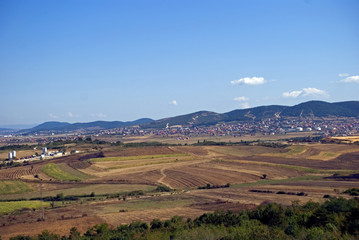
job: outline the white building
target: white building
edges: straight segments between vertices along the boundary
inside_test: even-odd
[[[16,153],[15,149],[12,153],[12,157],[15,158],[16,158]]]
[[[42,154],[46,154],[47,152],[47,147],[43,147],[42,152]]]
[[[8,154],[8,158],[9,160],[13,158],[12,153],[13,152],[9,152]]]

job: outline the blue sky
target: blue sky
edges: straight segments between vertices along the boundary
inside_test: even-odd
[[[231,110],[271,104],[291,105],[310,100],[322,100],[330,102],[359,100],[359,1],[353,0],[282,0],[237,0],[233,1],[195,0],[125,0],[55,0],[51,1],[1,0],[0,5],[0,85],[2,100],[0,104],[0,125],[41,123],[47,121],[84,122],[98,120],[114,120],[127,121],[145,117],[156,119],[206,110],[222,113]]]

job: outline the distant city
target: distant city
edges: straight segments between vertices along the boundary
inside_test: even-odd
[[[73,124],[62,122],[47,122],[33,128],[18,131],[6,129],[0,132],[0,143],[5,144],[38,143],[61,140],[72,140],[85,135],[91,135],[96,138],[101,136],[114,135],[120,137],[143,136],[154,136],[175,138],[179,141],[188,139],[199,136],[206,137],[219,137],[228,136],[232,137],[253,136],[282,135],[295,132],[306,132],[324,137],[333,136],[349,136],[359,134],[359,102],[355,101],[335,103],[328,103],[320,101],[309,101],[292,107],[278,106],[266,106],[249,109],[239,110],[235,110],[228,113],[221,114],[203,111],[175,117],[156,120],[148,119],[143,118],[132,122],[112,122],[100,121],[88,123],[79,123]]]

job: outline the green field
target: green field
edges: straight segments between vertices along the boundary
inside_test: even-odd
[[[149,159],[168,158],[180,157],[191,156],[188,154],[163,154],[161,155],[148,155],[134,156],[118,157],[114,157],[96,158],[90,159],[91,162],[100,162],[117,161],[123,161],[132,160]]]
[[[93,191],[97,195],[117,193],[124,193],[139,190],[145,191],[145,192],[154,190],[155,186],[135,184],[91,184],[87,185],[82,185],[70,188],[53,190],[43,191],[43,196],[46,197],[51,196],[55,196],[62,193],[64,196],[71,195],[82,195],[91,194]],[[39,197],[39,192],[34,191],[30,192],[18,194],[4,195],[0,195],[0,200],[9,200],[23,198],[27,199]]]
[[[59,168],[61,170],[64,172],[69,173],[69,174],[79,178],[82,179],[88,179],[93,178],[93,176],[86,174],[71,167],[65,163],[59,163],[57,164],[56,164]]]
[[[146,166],[150,165],[163,164],[177,162],[181,161],[185,161],[186,160],[172,159],[163,159],[165,160],[158,161],[154,161],[144,162],[140,163],[128,164],[117,166],[107,167],[108,170],[119,169],[135,167]],[[185,159],[188,160],[193,160],[192,158],[190,159]]]
[[[11,202],[0,202],[0,215],[7,213],[10,213],[16,210],[26,208],[37,208],[41,207],[41,201],[15,201]],[[47,202],[43,202],[42,205],[45,207],[47,207],[51,204]]]
[[[57,165],[53,163],[49,163],[42,168],[42,171],[47,175],[58,180],[67,181],[77,181],[81,180],[81,178],[77,176],[71,174],[60,169]]]
[[[263,156],[270,156],[283,157],[288,158],[297,156],[306,152],[309,148],[307,146],[299,145],[292,145],[294,146],[287,147],[288,151],[283,153],[264,153]]]
[[[21,193],[30,192],[34,190],[27,184],[21,181],[0,181],[0,195],[17,194]]]

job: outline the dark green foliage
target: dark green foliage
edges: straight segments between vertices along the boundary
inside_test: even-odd
[[[2,146],[0,147],[0,151],[7,150],[29,150],[33,149],[33,146],[30,146],[26,144],[24,145],[12,145]]]
[[[225,184],[227,185],[214,185],[208,184],[205,186],[201,186],[197,188],[199,189],[209,189],[224,188],[228,188],[230,187],[230,183]]]
[[[159,229],[163,227],[163,222],[162,224],[161,220],[157,219],[153,219],[151,223],[150,222],[151,229]]]
[[[264,224],[267,225],[271,226],[280,225],[283,223],[285,215],[285,211],[284,207],[280,205],[275,203],[270,203],[272,204],[264,205],[260,206],[256,211],[252,212],[252,213],[251,217],[260,221]]]
[[[50,233],[50,232],[46,230],[44,231],[40,234],[38,235],[37,239],[40,240],[59,240],[61,239],[59,235],[52,233]]]
[[[132,191],[126,194],[128,196],[137,196],[144,195],[144,191],[142,190],[134,190],[136,191]]]
[[[78,231],[76,227],[74,227],[70,229],[70,234],[68,238],[70,240],[79,240],[81,239],[81,235],[79,231]]]
[[[352,189],[347,189],[347,190],[342,193],[344,193],[348,194],[352,196],[359,196],[359,189],[357,188],[350,188]]]
[[[15,237],[11,237],[10,240],[31,240],[31,237],[27,235],[28,236],[23,235],[19,235]]]
[[[160,185],[154,190],[157,192],[170,192],[172,189],[170,187],[162,185]]]
[[[207,141],[205,140],[202,142],[199,141],[196,143],[192,145],[199,146],[221,146],[232,145],[232,143],[223,142]]]
[[[357,208],[352,209],[351,213],[349,214],[347,218],[347,222],[345,226],[343,228],[350,234],[354,235],[359,236],[359,207],[355,207]]]
[[[169,146],[169,144],[162,143],[158,142],[136,142],[132,143],[128,143],[124,144],[124,147],[138,147],[155,146]]]
[[[228,212],[224,213],[218,212],[204,214],[193,220],[175,216],[168,220],[162,221],[158,219],[154,219],[149,225],[143,222],[137,221],[127,225],[122,225],[116,228],[111,228],[106,224],[100,224],[88,229],[82,237],[76,228],[72,228],[68,238],[64,236],[62,239],[74,240],[101,239],[117,240],[138,239],[231,239],[261,239],[265,240],[272,239],[351,239],[359,239],[359,200],[355,199],[331,198],[322,204],[309,202],[301,207],[297,202],[287,207],[274,203],[263,205],[252,211],[243,211],[238,213]],[[36,238],[32,238],[20,235],[11,239],[17,240],[22,239],[61,239],[58,235],[45,231]]]
[[[79,197],[79,196],[70,195],[64,196],[63,193],[60,193],[55,196],[56,197],[49,196],[41,198],[37,197],[35,198],[30,198],[30,200],[35,200],[52,201],[75,201],[79,199]],[[90,196],[92,195],[81,195],[80,197],[85,197]]]
[[[149,227],[148,224],[140,221],[134,221],[136,222],[132,222],[129,226],[129,230],[134,232],[137,233],[141,233],[145,231],[150,228]]]

